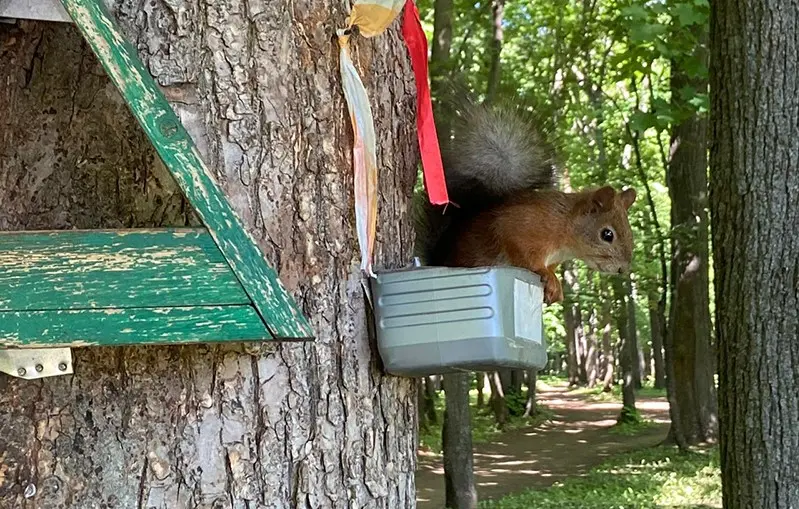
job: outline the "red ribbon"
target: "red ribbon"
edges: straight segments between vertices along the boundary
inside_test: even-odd
[[[435,124],[432,109],[431,95],[428,80],[428,58],[427,39],[422,27],[417,8],[412,0],[406,0],[402,26],[402,32],[404,40],[409,52],[417,89],[417,126],[419,143],[423,167],[424,181],[430,203],[437,205],[449,204],[449,201]]]

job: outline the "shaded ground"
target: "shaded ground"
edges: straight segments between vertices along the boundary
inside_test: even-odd
[[[475,475],[479,500],[493,499],[533,487],[545,487],[565,478],[582,475],[609,456],[655,445],[664,439],[668,431],[668,404],[665,398],[637,398],[636,406],[643,417],[656,423],[650,428],[642,430],[634,436],[625,436],[609,432],[622,406],[618,403],[596,403],[588,400],[588,396],[568,394],[565,387],[547,387],[539,392],[538,399],[554,413],[552,420],[536,428],[508,432],[492,443],[478,444],[474,447]],[[440,455],[420,454],[416,477],[417,493],[417,507],[421,509],[444,508],[444,485],[443,468]]]

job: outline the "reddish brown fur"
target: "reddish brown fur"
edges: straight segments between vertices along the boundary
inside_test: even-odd
[[[502,264],[525,268],[540,275],[545,286],[545,299],[549,304],[563,299],[561,284],[554,271],[558,264],[571,259],[582,259],[591,269],[608,273],[622,273],[629,270],[632,257],[632,235],[627,213],[636,197],[635,189],[628,189],[619,193],[607,186],[596,190],[573,193],[566,193],[554,190],[527,191],[485,210],[455,226],[454,244],[450,247],[445,264],[449,266],[476,267]],[[609,227],[614,233],[614,240],[609,243],[601,238],[600,232]]]

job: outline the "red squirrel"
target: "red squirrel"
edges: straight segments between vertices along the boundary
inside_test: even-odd
[[[424,201],[416,204],[417,254],[428,266],[471,267],[506,265],[527,269],[540,275],[544,288],[544,298],[547,305],[563,300],[562,286],[554,270],[561,262],[580,258],[589,268],[605,273],[626,273],[631,266],[633,242],[627,211],[637,198],[633,187],[617,192],[611,185],[580,192],[563,192],[556,189],[558,180],[553,150],[523,111],[513,107],[467,104],[453,124],[454,137],[441,143],[446,180],[451,200],[456,206],[450,206],[444,215]]]

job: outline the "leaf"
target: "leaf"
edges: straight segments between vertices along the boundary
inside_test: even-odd
[[[630,30],[629,34],[631,42],[651,42],[656,40],[661,35],[667,32],[667,26],[659,23],[642,23],[637,25],[633,25]]]
[[[679,25],[685,27],[703,23],[707,20],[707,16],[703,9],[701,9],[692,3],[676,3],[673,8],[673,15],[677,18]]]
[[[649,17],[646,9],[642,5],[638,4],[634,4],[621,9],[621,14],[626,17],[631,18],[634,20],[641,20],[646,19]]]
[[[656,126],[657,122],[655,115],[651,112],[645,112],[638,110],[630,117],[630,128],[634,131],[642,134],[648,129]]]

